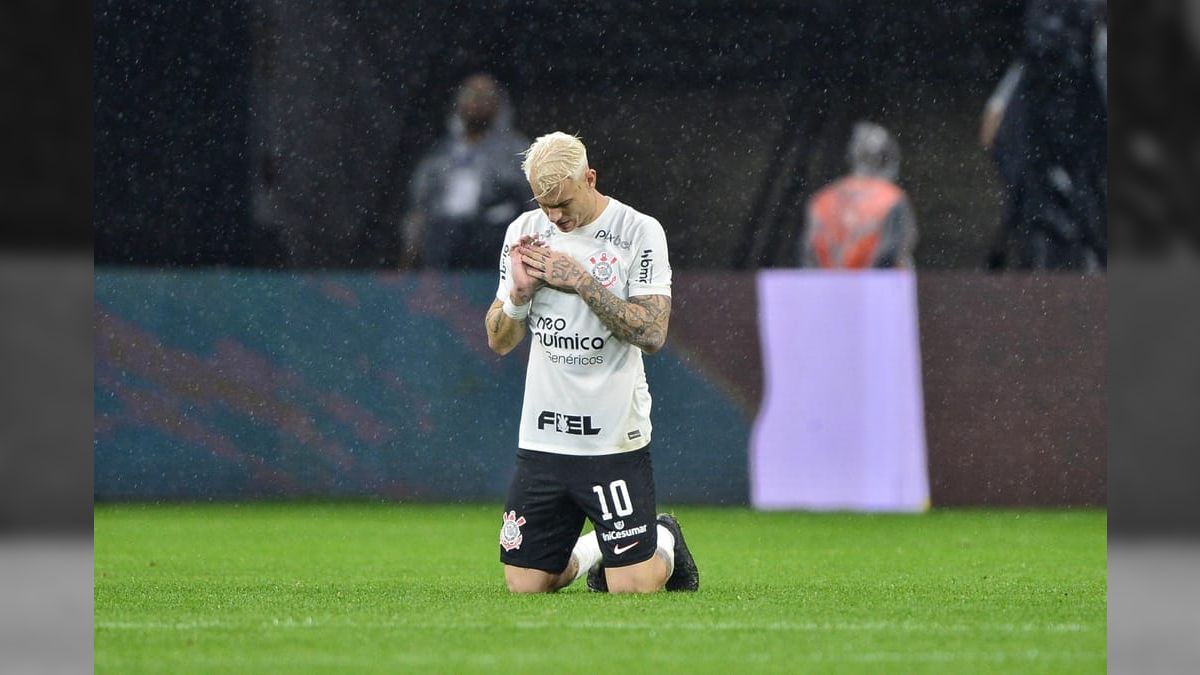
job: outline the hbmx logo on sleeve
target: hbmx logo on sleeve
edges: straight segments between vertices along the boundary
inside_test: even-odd
[[[653,268],[653,249],[646,249],[642,251],[639,262],[639,269],[637,279],[638,283],[649,283],[652,276]]]

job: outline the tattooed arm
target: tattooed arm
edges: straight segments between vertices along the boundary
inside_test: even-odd
[[[602,286],[589,274],[577,291],[593,311],[618,339],[634,345],[649,354],[655,353],[665,344],[671,309],[671,297],[662,295],[635,296],[624,302],[610,291]]]
[[[512,351],[521,341],[524,337],[526,332],[525,322],[512,319],[503,312],[503,302],[497,299],[493,302],[486,315],[485,324],[489,347],[498,354],[502,356]]]
[[[665,344],[671,308],[671,298],[663,295],[636,296],[624,301],[602,286],[570,256],[547,248],[525,248],[520,251],[529,275],[559,290],[578,293],[602,322],[619,339],[640,348],[647,353],[655,353]]]

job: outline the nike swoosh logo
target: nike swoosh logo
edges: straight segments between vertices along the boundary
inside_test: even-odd
[[[615,546],[613,550],[615,555],[620,555],[638,545],[640,542],[636,541],[624,546]]]

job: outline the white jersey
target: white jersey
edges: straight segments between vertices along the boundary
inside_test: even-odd
[[[520,427],[519,448],[571,455],[601,455],[636,450],[651,442],[651,401],[640,348],[617,339],[579,296],[544,286],[535,294],[526,326],[532,337]],[[508,227],[500,260],[500,280],[496,298],[506,300],[511,290],[508,249],[524,235],[537,235],[553,250],[567,253],[581,263],[599,283],[621,299],[647,295],[670,296],[671,276],[664,231],[659,221],[611,198],[596,221],[567,233],[560,232],[541,210],[525,212]]]

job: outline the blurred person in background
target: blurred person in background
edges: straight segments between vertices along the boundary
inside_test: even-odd
[[[410,182],[409,193],[410,207],[403,220],[401,267],[490,269],[494,264],[494,241],[502,235],[504,227],[528,207],[528,185],[521,171],[519,157],[530,141],[511,127],[513,113],[505,91],[491,75],[475,74],[465,80],[457,92],[447,134],[420,162]]]
[[[1023,217],[1023,194],[1026,153],[1025,90],[1020,87],[1024,66],[1020,59],[1012,63],[986,103],[981,123],[980,142],[984,149],[990,152],[1003,188],[1004,209],[1001,221],[991,241],[987,259],[987,269],[1001,270],[1007,265],[1009,241],[1012,235],[1020,231]]]
[[[856,269],[873,268],[914,267],[913,254],[917,239],[916,218],[906,194],[895,182],[899,177],[900,152],[898,143],[884,127],[870,122],[858,122],[853,129],[846,153],[850,173],[818,191],[807,203],[804,235],[800,240],[799,259],[803,267]]]
[[[992,152],[1005,193],[1005,213],[989,248],[987,263],[989,270],[1006,267],[1010,237],[1016,237],[1019,269],[1103,269],[1107,263],[1107,4],[1102,0],[1031,0],[1026,10],[1022,49],[986,104],[979,135],[982,146]]]
[[[577,137],[556,131],[536,139],[526,154],[523,168],[539,208],[513,220],[503,239],[496,296],[484,320],[489,346],[501,356],[510,353],[530,331],[532,339],[520,423],[516,470],[505,505],[499,544],[507,587],[517,593],[554,592],[585,576],[590,590],[616,592],[695,591],[700,577],[677,520],[669,514],[656,514],[656,492],[651,460],[651,402],[642,353],[656,353],[665,344],[671,310],[671,272],[664,229],[657,220],[597,191],[597,172],[588,165],[586,148]],[[593,523],[593,531],[580,535],[586,519]]]

